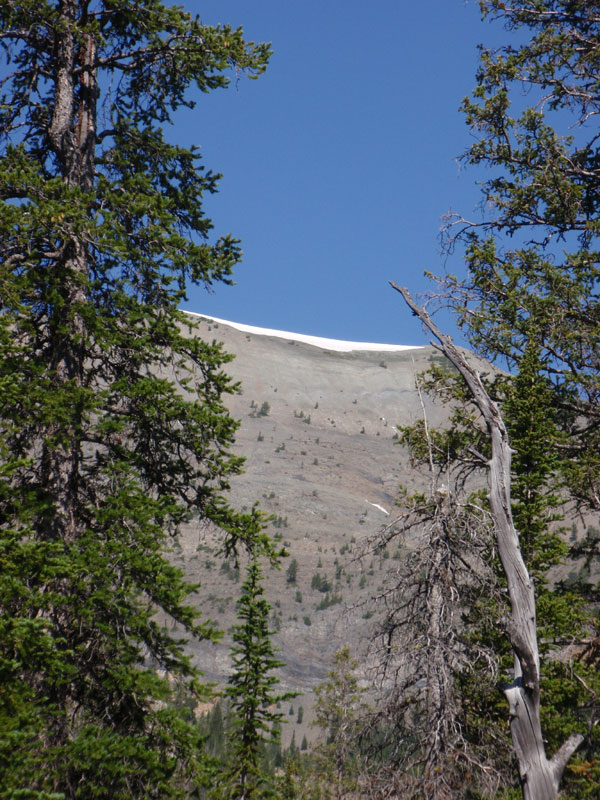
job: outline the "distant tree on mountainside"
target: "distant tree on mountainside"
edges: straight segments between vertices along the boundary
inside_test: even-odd
[[[292,584],[296,584],[298,564],[297,559],[293,558],[290,562],[286,571],[286,579],[287,583]]]
[[[358,662],[351,657],[349,648],[345,647],[334,655],[332,670],[328,671],[327,679],[316,688],[315,725],[321,729],[322,735],[312,752],[316,777],[321,780],[327,793],[331,790],[332,796],[338,800],[359,791],[359,779],[361,772],[361,757],[358,747],[359,721],[366,708],[364,700],[364,689],[360,687],[356,672]]]

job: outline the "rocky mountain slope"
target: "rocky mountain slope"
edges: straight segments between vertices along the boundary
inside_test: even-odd
[[[283,710],[290,724],[283,728],[283,744],[317,735],[310,727],[315,686],[325,678],[335,652],[346,645],[357,655],[364,651],[374,626],[371,600],[379,595],[388,572],[393,571],[405,554],[395,545],[380,553],[365,548],[366,542],[385,526],[393,523],[399,486],[425,488],[427,475],[411,469],[406,451],[398,444],[397,427],[414,423],[425,414],[431,427],[445,423],[448,411],[418,395],[415,376],[443,359],[434,347],[408,348],[346,343],[248,327],[194,315],[198,328],[191,334],[222,342],[226,351],[236,356],[226,370],[240,385],[239,392],[227,399],[232,415],[241,422],[233,450],[246,458],[246,472],[232,481],[231,502],[239,508],[250,508],[257,502],[272,517],[271,532],[290,551],[280,570],[265,568],[266,595],[273,608],[271,627],[276,631],[274,642],[285,665],[279,673],[283,689],[303,692]],[[172,556],[193,582],[199,583],[198,602],[205,616],[215,620],[226,635],[219,644],[197,647],[194,657],[208,679],[220,683],[228,678],[230,640],[226,632],[235,622],[235,606],[244,572],[217,552],[218,536],[192,522],[184,530]],[[471,356],[481,370],[490,367]]]
[[[400,483],[414,489],[424,478],[411,470],[406,453],[397,443],[397,425],[411,424],[422,417],[422,404],[415,387],[415,375],[442,359],[434,347],[391,349],[381,346],[343,351],[343,344],[316,339],[311,345],[295,335],[239,329],[232,324],[199,317],[198,336],[223,341],[226,351],[236,355],[227,372],[242,383],[240,392],[228,400],[233,416],[242,421],[234,450],[246,458],[246,473],[233,481],[231,500],[239,507],[249,508],[258,500],[263,510],[273,516],[272,533],[284,543],[290,555],[280,571],[266,569],[266,591],[273,608],[272,626],[277,630],[275,642],[285,663],[281,676],[283,687],[308,692],[327,675],[333,653],[346,644],[356,651],[367,641],[372,624],[366,602],[380,590],[385,572],[393,568],[400,551],[358,557],[367,538],[394,519],[394,502]],[[178,552],[173,555],[192,581],[201,582],[199,601],[205,615],[216,620],[225,631],[234,622],[236,601],[243,575],[214,551],[214,541],[210,533],[190,524],[181,538]],[[221,644],[199,649],[195,657],[210,680],[222,681],[228,670],[228,637]],[[434,425],[441,421],[445,412],[426,403],[428,419]]]

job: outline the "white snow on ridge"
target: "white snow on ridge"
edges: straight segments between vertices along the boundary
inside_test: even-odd
[[[354,342],[325,338],[309,335],[252,326],[216,318],[209,315],[185,311],[190,315],[206,319],[232,327],[243,332],[274,337],[301,342],[324,349],[342,352],[361,351],[389,352],[416,349],[420,349],[420,346],[412,346],[377,343]]]

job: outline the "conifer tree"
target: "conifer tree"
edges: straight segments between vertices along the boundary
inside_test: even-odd
[[[597,328],[600,315],[597,287],[599,270],[598,223],[599,197],[598,142],[594,124],[600,106],[598,44],[600,33],[600,4],[586,0],[527,0],[518,4],[481,0],[484,17],[505,23],[508,44],[494,50],[482,48],[476,90],[462,105],[475,140],[463,157],[468,166],[488,168],[492,175],[481,183],[485,213],[479,221],[451,215],[446,230],[451,245],[458,242],[465,246],[468,277],[459,288],[453,279],[449,283],[461,324],[472,346],[484,355],[517,370],[530,342],[537,342],[540,368],[555,384],[555,405],[562,411],[561,427],[569,436],[561,444],[562,465],[572,496],[583,509],[599,510],[599,425],[600,373],[597,356]]]
[[[418,796],[426,788],[429,797],[462,797],[478,785],[485,794],[516,783],[505,701],[497,686],[509,684],[514,663],[505,625],[509,615],[505,580],[490,536],[486,498],[479,491],[470,496],[464,489],[465,477],[484,471],[490,455],[487,433],[466,398],[462,378],[435,368],[423,383],[432,393],[454,404],[449,430],[436,430],[419,425],[402,429],[401,441],[409,447],[413,465],[431,469],[432,495],[415,495],[401,500],[406,510],[395,530],[388,527],[387,538],[417,528],[418,540],[385,600],[388,610],[379,628],[386,675],[396,673],[395,687],[380,707],[398,766],[397,779],[405,797]],[[552,585],[551,570],[565,563],[569,550],[560,523],[565,502],[558,447],[566,436],[560,429],[561,411],[556,405],[552,383],[541,373],[537,346],[531,341],[515,376],[488,375],[488,387],[501,406],[513,451],[511,490],[513,515],[526,565],[535,582],[543,702],[540,713],[548,753],[554,753],[572,733],[588,731],[586,758],[572,760],[562,781],[567,796],[584,797],[581,764],[586,764],[587,792],[595,793],[592,763],[599,744],[595,733],[597,676],[589,659],[581,657],[591,621],[586,595],[575,586]],[[418,777],[401,771],[408,764],[419,765]],[[435,487],[444,486],[443,496]]]
[[[345,647],[334,655],[332,668],[327,675],[327,679],[316,687],[315,720],[313,724],[321,729],[321,739],[313,749],[312,760],[315,781],[325,796],[331,796],[339,800],[360,790],[361,758],[358,744],[359,720],[366,712],[366,704],[363,699],[365,691],[359,684],[356,674],[358,663],[351,655],[349,648]]]
[[[167,614],[187,637],[212,638],[216,634],[189,603],[191,588],[164,554],[183,520],[199,518],[222,530],[226,549],[264,539],[257,514],[236,514],[224,497],[230,478],[241,470],[241,460],[228,452],[236,427],[221,399],[235,388],[221,369],[228,359],[219,346],[197,339],[187,316],[178,310],[189,283],[207,286],[228,280],[241,251],[230,235],[209,242],[211,224],[202,211],[202,195],[216,191],[218,176],[200,166],[198,150],[171,143],[163,134],[178,107],[193,107],[188,88],[205,92],[227,86],[229,68],[255,76],[265,70],[269,47],[245,42],[240,29],[206,26],[179,7],[152,0],[11,0],[0,4],[0,45],[6,58],[0,86],[0,662],[0,784],[3,797],[51,798],[164,798],[186,793],[202,773],[198,734],[168,702],[174,684],[182,682],[197,694],[200,688],[180,634],[172,637],[160,621]]]
[[[483,15],[506,26],[507,44],[494,50],[482,48],[476,91],[462,106],[476,139],[465,155],[466,164],[489,169],[492,174],[482,184],[484,214],[479,221],[455,217],[449,219],[449,240],[465,244],[468,277],[461,287],[449,281],[461,324],[473,348],[490,359],[506,362],[512,370],[523,374],[535,349],[539,382],[544,381],[546,415],[553,420],[560,438],[530,439],[530,447],[539,447],[538,463],[553,463],[554,474],[560,477],[561,495],[569,501],[562,510],[597,514],[600,507],[599,414],[600,372],[597,354],[600,307],[597,289],[600,272],[598,212],[600,176],[598,169],[599,148],[595,122],[600,106],[598,44],[600,37],[600,4],[586,0],[526,0],[520,3],[481,0]],[[567,768],[566,780],[579,785],[568,789],[582,796],[598,792],[600,768],[597,727],[597,665],[600,652],[593,644],[597,637],[590,629],[579,647],[571,648],[572,666],[546,687],[546,696],[564,697],[565,726],[572,717],[566,706],[587,706],[588,735],[573,764]],[[553,603],[555,622],[560,616],[568,629],[567,603],[559,614],[560,593],[548,592],[543,583],[537,588],[541,613]],[[527,525],[527,508],[535,508],[522,498],[519,523]],[[546,719],[547,734],[551,739],[561,729]],[[576,679],[578,690],[567,679],[566,672]],[[549,559],[558,555],[555,547]]]
[[[525,539],[515,526],[512,514],[511,479],[512,446],[498,401],[493,399],[480,374],[448,337],[439,330],[425,309],[415,304],[407,290],[392,284],[401,293],[404,300],[438,341],[443,352],[460,373],[485,426],[490,448],[490,457],[484,461],[488,474],[490,519],[493,526],[493,538],[505,580],[507,614],[499,621],[512,650],[513,668],[511,678],[499,686],[508,703],[512,744],[518,765],[523,800],[546,800],[557,797],[564,770],[571,756],[585,738],[582,732],[583,721],[578,721],[576,728],[552,754],[547,745],[541,719],[542,685],[540,636],[534,584],[524,560]],[[451,498],[446,491],[446,501],[449,507],[460,504],[459,498]],[[542,466],[539,462],[530,473],[535,477],[535,469]],[[539,513],[538,509],[529,519],[534,520]],[[584,686],[591,695],[595,692]]]
[[[552,516],[574,510],[595,513],[599,510],[599,424],[600,374],[597,349],[600,308],[597,289],[600,259],[598,251],[598,139],[594,122],[600,109],[598,43],[600,36],[600,5],[588,0],[524,0],[520,3],[480,0],[483,17],[505,23],[508,44],[493,50],[482,47],[476,90],[462,105],[475,140],[465,155],[466,164],[487,169],[482,185],[481,219],[450,216],[446,230],[449,246],[464,246],[468,271],[466,281],[445,278],[446,300],[453,303],[467,340],[479,354],[506,366],[516,375],[512,389],[502,392],[504,419],[514,453],[512,476],[512,510],[523,554],[535,579],[541,661],[542,727],[548,752],[574,730],[588,735],[564,774],[565,789],[573,797],[593,796],[598,791],[597,674],[598,652],[591,627],[581,631],[586,619],[579,600],[550,588],[547,570],[564,558],[566,546],[552,526]],[[469,470],[486,451],[479,434],[470,445],[464,431],[443,438],[446,444],[463,444]],[[531,789],[523,775],[525,797]]]
[[[254,552],[249,563],[238,606],[238,624],[233,628],[232,671],[224,694],[229,698],[228,749],[224,781],[217,791],[219,796],[237,800],[256,800],[273,796],[274,789],[265,768],[264,745],[279,744],[280,723],[284,715],[276,710],[277,703],[296,697],[296,693],[278,693],[274,690],[280,681],[273,672],[284,664],[276,658],[268,623],[271,607],[265,598],[259,556]]]

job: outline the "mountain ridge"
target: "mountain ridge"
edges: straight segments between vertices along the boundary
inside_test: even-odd
[[[185,311],[186,314],[215,323],[224,325],[246,333],[268,336],[301,342],[325,349],[331,349],[339,352],[360,351],[391,352],[414,349],[419,349],[423,346],[415,345],[406,345],[379,343],[373,343],[350,341],[266,328],[226,320],[197,312]]]

